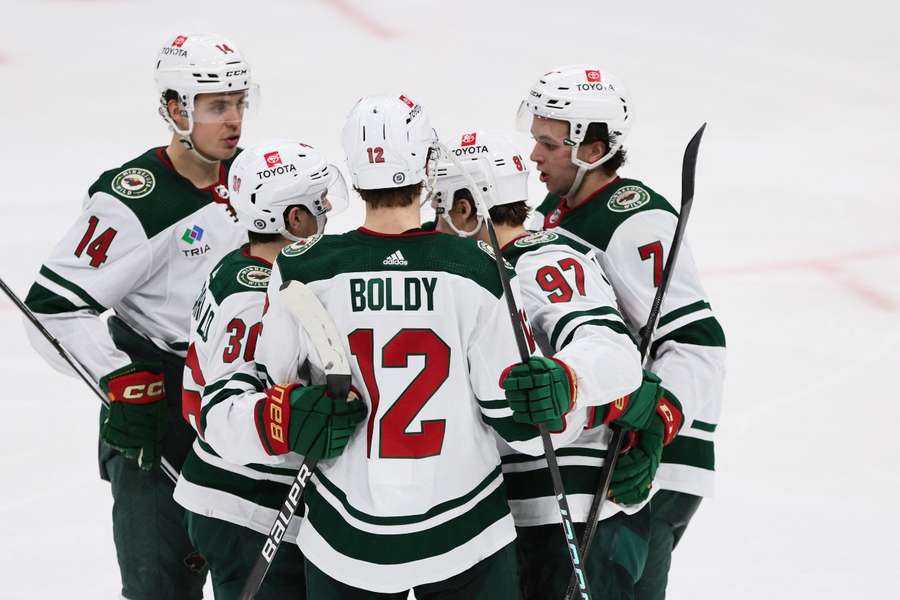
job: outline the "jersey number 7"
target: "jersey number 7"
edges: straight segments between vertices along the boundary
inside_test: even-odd
[[[414,459],[440,455],[442,448],[446,423],[444,419],[421,421],[421,432],[407,433],[408,426],[449,376],[450,347],[430,329],[401,329],[382,349],[381,364],[383,368],[407,368],[409,356],[424,356],[424,367],[379,420],[379,434],[378,457]],[[356,357],[371,403],[367,425],[367,456],[371,458],[371,448],[375,423],[381,398],[375,375],[374,357],[374,334],[372,329],[357,329],[349,335],[350,352]]]

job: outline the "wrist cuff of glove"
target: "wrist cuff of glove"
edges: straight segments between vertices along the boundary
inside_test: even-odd
[[[127,365],[104,376],[100,379],[99,383],[110,402],[123,402],[129,404],[141,405],[154,403],[165,399],[165,385],[162,370],[157,364],[137,362]]]
[[[561,418],[565,419],[565,415],[573,409],[576,403],[577,395],[577,378],[573,369],[563,361],[551,356],[551,360],[560,365],[563,369],[566,375],[570,391],[570,402],[568,408]]]
[[[290,397],[293,390],[301,386],[295,384],[286,386],[276,385],[266,390],[266,397],[258,401],[255,408],[257,432],[263,447],[269,455],[281,455],[290,452],[289,435],[291,402]]]
[[[683,423],[683,415],[677,400],[666,391],[659,401],[656,408],[656,412],[663,421],[664,429],[663,446],[669,445],[679,432]]]

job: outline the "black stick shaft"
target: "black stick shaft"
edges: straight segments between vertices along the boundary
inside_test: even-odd
[[[590,589],[577,539],[558,464],[549,432],[545,425],[540,425],[539,430],[544,452],[550,473],[555,496],[558,506],[573,568],[573,582],[576,582],[581,600],[590,600]],[[521,360],[523,362],[527,361],[531,355],[524,333],[524,315],[521,321],[509,281],[509,275],[504,265],[500,245],[492,222],[485,209],[485,222],[503,288],[509,315]]]
[[[91,390],[106,407],[110,404],[108,399],[99,388],[97,384],[90,376],[86,368],[71,354],[61,344],[44,326],[24,303],[8,286],[0,277],[0,288],[13,303],[47,340],[64,360]],[[160,463],[161,469],[173,483],[177,482],[180,473],[162,456]]]
[[[240,596],[240,600],[252,600],[258,592],[279,549],[290,522],[299,504],[308,481],[316,467],[318,459],[306,457],[292,483],[291,487],[267,536],[264,544],[245,583]],[[345,397],[349,394],[351,383],[351,376],[342,374],[331,374],[326,376],[326,383],[329,395],[333,397]]]
[[[689,141],[684,153],[682,169],[682,192],[681,205],[674,235],[663,273],[662,281],[655,295],[647,322],[644,328],[640,348],[642,363],[646,363],[665,294],[668,288],[682,244],[682,240],[693,202],[696,167],[699,145],[706,127],[705,122]],[[581,556],[586,558],[591,548],[593,540],[599,527],[599,515],[607,497],[613,472],[623,444],[626,432],[620,427],[612,425],[613,436],[607,449],[600,475],[601,484],[592,501],[587,519],[585,532],[580,545]],[[568,600],[572,597],[575,581],[571,579],[565,598]]]

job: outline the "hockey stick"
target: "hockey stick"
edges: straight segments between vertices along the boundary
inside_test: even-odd
[[[458,158],[444,146],[440,145],[442,150],[464,177],[474,193],[473,198],[486,226],[506,301],[508,311],[521,361],[526,362],[531,355],[519,317],[519,311],[512,293],[509,277],[505,267],[500,245],[496,233],[486,202],[482,194],[486,189],[478,185],[470,173],[462,165]],[[577,581],[582,600],[590,600],[589,586],[586,573],[583,567],[582,554],[579,549],[576,535],[557,460],[548,429],[543,424],[538,427],[550,473],[554,492],[558,507],[573,569],[573,581]]]
[[[656,328],[662,303],[672,275],[682,243],[684,232],[691,210],[694,194],[696,165],[700,143],[706,126],[705,122],[693,136],[687,145],[683,156],[681,208],[677,220],[676,228],[664,269],[662,279],[654,298],[647,322],[644,328],[640,348],[642,365],[648,361],[649,351]],[[600,475],[601,484],[592,501],[586,523],[586,528],[581,543],[581,555],[586,558],[599,526],[599,514],[607,497],[613,472],[627,432],[614,424],[611,428],[613,432],[612,439],[607,449]],[[571,580],[565,598],[571,600],[574,589],[574,580]]]
[[[8,286],[0,277],[0,287],[13,303],[49,342],[66,362],[100,400],[104,406],[109,407],[109,400],[88,373],[86,368],[71,354],[61,344],[40,322],[34,314]],[[160,468],[173,483],[177,482],[179,471],[172,466],[165,458],[160,457]]]
[[[349,363],[340,341],[341,338],[333,321],[311,289],[298,281],[288,281],[283,284],[279,292],[286,304],[308,335],[322,362],[328,393],[333,397],[348,397],[351,385],[351,373]],[[293,482],[240,595],[240,600],[251,600],[255,597],[280,546],[291,519],[298,506],[307,483],[318,462],[316,458],[305,458]]]

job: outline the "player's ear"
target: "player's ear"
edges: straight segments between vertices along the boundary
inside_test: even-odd
[[[578,157],[585,162],[592,163],[602,158],[607,153],[607,145],[601,141],[596,141],[588,144],[582,143],[580,146],[578,152]]]
[[[187,120],[183,114],[181,102],[178,98],[167,98],[166,109],[170,118],[171,118],[180,129],[185,130],[187,127]]]

